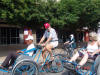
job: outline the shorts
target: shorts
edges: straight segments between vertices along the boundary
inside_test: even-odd
[[[53,48],[57,47],[58,45],[58,41],[53,41],[55,42],[50,42],[51,45],[52,43]]]
[[[96,53],[93,57],[89,54],[88,53],[88,58],[91,59],[95,60],[97,56],[97,55]],[[86,54],[79,51],[78,52],[80,57],[82,57]]]

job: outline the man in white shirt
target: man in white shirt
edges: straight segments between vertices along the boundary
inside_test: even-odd
[[[23,53],[23,51],[22,51],[18,50],[20,51],[14,52],[9,53],[5,60],[4,61],[1,65],[0,67],[1,69],[8,68],[9,68],[10,65],[11,67],[12,63],[13,65],[15,61],[20,54],[18,53]],[[27,51],[31,49],[34,49],[35,47],[33,43],[33,36],[29,35],[25,40],[26,40],[28,46],[25,51]],[[28,54],[30,56],[32,56],[33,52],[32,50],[31,52],[25,53]]]
[[[52,48],[54,48],[58,46],[58,39],[55,29],[52,28],[49,23],[45,23],[44,25],[45,29],[46,29],[44,34],[39,43],[40,45],[42,42],[42,46],[45,46],[43,50],[42,55],[45,62],[46,56],[45,58],[45,53],[47,50],[50,54],[51,58],[52,61],[54,58],[52,52]],[[43,44],[43,42],[47,37],[47,39]]]
[[[33,36],[29,35],[28,38],[24,39],[28,42],[27,43],[28,46],[26,50],[29,50],[35,48],[34,44],[33,43]],[[34,55],[33,54],[32,50],[31,52],[26,53],[30,56]]]

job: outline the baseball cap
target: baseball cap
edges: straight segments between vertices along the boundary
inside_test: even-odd
[[[34,39],[33,36],[29,35],[28,36],[25,40],[33,40]]]
[[[50,24],[48,23],[46,23],[44,24],[45,28],[46,29],[50,27]]]

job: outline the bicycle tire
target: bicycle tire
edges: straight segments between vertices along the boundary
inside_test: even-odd
[[[62,55],[61,54],[59,55],[60,59],[62,61],[63,67],[69,70],[72,70],[73,71],[75,70],[75,66],[73,64],[69,63],[69,61],[68,61],[69,58],[68,57],[65,57]],[[69,64],[68,63],[69,63]]]
[[[64,49],[64,55],[65,53],[68,58],[69,58],[73,56],[74,52],[73,48],[69,47],[64,46],[66,47],[64,47],[65,51]]]
[[[63,65],[60,59],[59,55],[55,55],[54,58],[55,58],[53,62],[52,60],[52,63],[50,67],[50,70],[49,71],[54,73],[58,73],[63,71],[64,69]]]
[[[36,63],[32,61],[23,61],[21,62],[15,66],[12,72],[12,75],[39,75],[39,73],[38,68]]]

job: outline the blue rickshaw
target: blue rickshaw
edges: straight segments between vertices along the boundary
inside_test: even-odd
[[[36,48],[26,51],[26,49],[21,50],[25,52],[23,53],[21,53],[20,56],[19,55],[14,64],[14,66],[13,64],[9,70],[6,70],[0,69],[0,71],[5,72],[7,72],[11,74],[12,75],[39,75],[40,72],[59,72],[63,71],[64,68],[63,67],[61,60],[59,59],[59,55],[55,55],[54,51],[53,54],[55,58],[53,62],[51,61],[50,60],[50,54],[47,54],[47,56],[45,61],[41,66],[39,63],[40,55],[41,57],[43,47],[39,45],[37,45]],[[32,55],[34,56],[29,56],[25,53],[27,53],[32,51],[36,53],[34,54]],[[33,60],[36,58],[36,61]],[[52,63],[55,63],[53,66]]]

